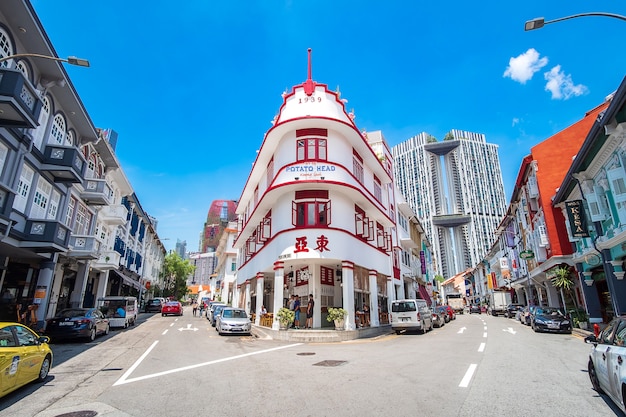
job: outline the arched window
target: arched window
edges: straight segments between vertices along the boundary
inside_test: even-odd
[[[74,135],[73,131],[68,131],[65,137],[65,145],[69,146],[73,146],[74,144]]]
[[[13,55],[13,49],[11,45],[9,37],[5,31],[0,27],[0,57],[4,57],[8,56]],[[1,67],[5,67],[7,68],[11,66],[13,60],[9,60],[1,63],[0,64]]]
[[[20,71],[24,76],[25,78],[30,80],[29,71],[28,67],[27,66],[24,61],[20,60],[21,61],[18,61],[16,65],[16,69]]]
[[[54,118],[50,135],[49,143],[50,142],[61,145],[65,144],[66,129],[66,125],[64,117],[60,114],[57,114]]]
[[[85,177],[88,178],[97,178],[96,171],[97,162],[96,161],[96,155],[97,154],[93,153],[89,156],[87,166],[87,172],[85,173]]]
[[[39,121],[39,126],[31,131],[32,133],[34,145],[37,149],[42,150],[43,140],[45,133],[46,132],[50,114],[50,102],[47,96],[43,96],[42,99],[42,107],[39,116],[38,123]]]

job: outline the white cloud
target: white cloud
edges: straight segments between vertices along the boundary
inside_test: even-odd
[[[538,72],[543,67],[548,64],[548,57],[540,57],[538,52],[534,48],[530,48],[524,53],[516,57],[510,57],[509,64],[502,77],[509,77],[513,80],[524,84],[533,77],[534,73]]]
[[[560,65],[557,65],[548,72],[544,73],[544,77],[547,82],[545,88],[546,91],[550,91],[553,99],[559,100],[560,99],[567,100],[570,98],[582,95],[588,92],[587,87],[581,84],[575,85],[572,80],[571,75],[567,75],[561,71]]]
[[[518,118],[513,118],[512,123],[512,127],[513,127],[519,123],[520,121],[520,119]]]

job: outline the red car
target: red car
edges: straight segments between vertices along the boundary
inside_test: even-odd
[[[447,305],[444,305],[439,307],[443,310],[444,310],[447,315],[449,320],[447,321],[456,319],[456,314],[454,310],[451,306]]]
[[[171,315],[175,315],[182,316],[183,314],[183,309],[182,304],[178,301],[169,301],[162,305],[161,312],[162,316]]]

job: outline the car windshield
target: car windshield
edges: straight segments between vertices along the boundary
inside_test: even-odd
[[[545,315],[558,316],[562,316],[563,314],[558,309],[554,308],[537,308],[536,313],[538,315]]]
[[[149,302],[150,305],[160,305],[161,303],[161,301],[157,299],[154,299]]]
[[[392,305],[392,312],[409,312],[416,311],[416,307],[415,302],[411,301],[407,301],[405,302],[394,302]]]
[[[82,309],[67,309],[59,312],[57,316],[59,318],[64,318],[81,317],[85,316],[88,310]]]

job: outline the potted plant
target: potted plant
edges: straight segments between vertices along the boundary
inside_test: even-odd
[[[284,307],[280,308],[276,316],[279,322],[281,331],[282,330],[284,330],[288,329],[289,325],[294,321],[295,317],[295,312]]]
[[[347,311],[342,308],[334,308],[330,307],[332,308],[328,308],[327,321],[335,323],[335,330],[344,330],[345,317],[347,316]]]

